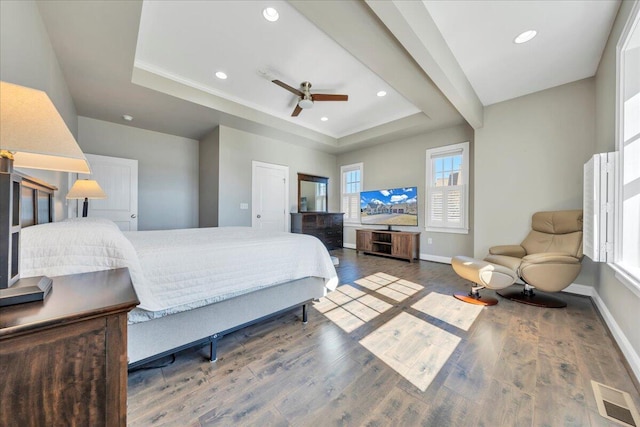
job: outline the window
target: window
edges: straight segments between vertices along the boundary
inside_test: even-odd
[[[617,70],[617,112],[616,149],[618,156],[616,203],[615,230],[615,240],[614,267],[618,278],[634,292],[640,296],[640,5],[636,2],[618,43]]]
[[[426,150],[426,230],[432,231],[468,234],[468,208],[469,160],[469,142],[457,144]]]
[[[361,162],[356,164],[341,166],[341,211],[345,213],[344,218],[344,223],[360,223],[360,191],[362,190],[363,174],[363,165]]]

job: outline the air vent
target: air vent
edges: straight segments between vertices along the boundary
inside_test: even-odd
[[[592,380],[591,382],[599,412],[601,416],[625,426],[640,427],[640,417],[635,407],[629,394],[623,391],[615,389]]]

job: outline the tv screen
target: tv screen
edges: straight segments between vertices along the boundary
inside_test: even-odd
[[[360,192],[361,218],[361,223],[369,225],[404,226],[418,226],[417,187],[405,187],[401,188],[385,189]]]

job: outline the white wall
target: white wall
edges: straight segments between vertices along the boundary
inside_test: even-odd
[[[338,171],[341,166],[362,162],[364,176],[363,191],[408,186],[418,186],[418,227],[393,227],[403,230],[421,231],[420,252],[428,256],[449,258],[456,255],[472,255],[474,234],[473,217],[473,199],[474,183],[470,182],[470,234],[437,233],[424,231],[425,221],[426,149],[468,141],[470,142],[471,173],[473,173],[473,131],[468,125],[461,125],[371,147],[338,155]],[[355,230],[361,226],[345,226],[344,242],[349,245],[355,245]],[[432,244],[428,244],[428,238],[432,238]]]
[[[639,324],[640,298],[616,278],[614,272],[608,264],[600,263],[599,268],[599,279],[595,287],[598,296],[614,323],[609,325],[614,333],[618,332],[624,337],[622,342],[617,340],[625,355],[634,368],[637,376],[640,381],[640,331]],[[630,14],[634,2],[622,2],[597,72],[595,80],[596,130],[597,135],[595,152],[608,152],[615,151],[615,106],[616,84],[616,46],[623,28]]]
[[[198,141],[190,139],[79,116],[78,121],[79,143],[83,151],[87,153],[138,160],[139,171],[138,230],[186,228],[198,227],[198,177],[199,163],[198,156],[199,150]]]
[[[0,80],[46,91],[72,133],[77,139],[77,116],[75,107],[35,2],[27,0],[23,1],[0,1]],[[68,191],[67,173],[61,173],[28,169],[21,170],[21,172],[44,180],[58,187],[55,200],[55,217],[57,221],[66,218],[65,196]]]
[[[289,190],[290,212],[297,212],[297,172],[329,177],[329,210],[336,213],[339,209],[339,181],[336,169],[336,156],[228,127],[219,126],[219,179],[218,226],[251,226],[251,199],[252,161],[256,161],[289,166]],[[249,210],[241,210],[239,203],[249,203]]]

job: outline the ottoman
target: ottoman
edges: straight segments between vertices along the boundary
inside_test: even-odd
[[[516,272],[506,267],[465,256],[454,256],[451,265],[456,273],[463,278],[473,283],[471,290],[468,294],[464,293],[455,293],[454,297],[462,301],[474,304],[483,305],[494,305],[498,303],[497,299],[490,297],[480,297],[479,290],[485,288],[499,290],[507,287],[513,284],[518,278]]]

